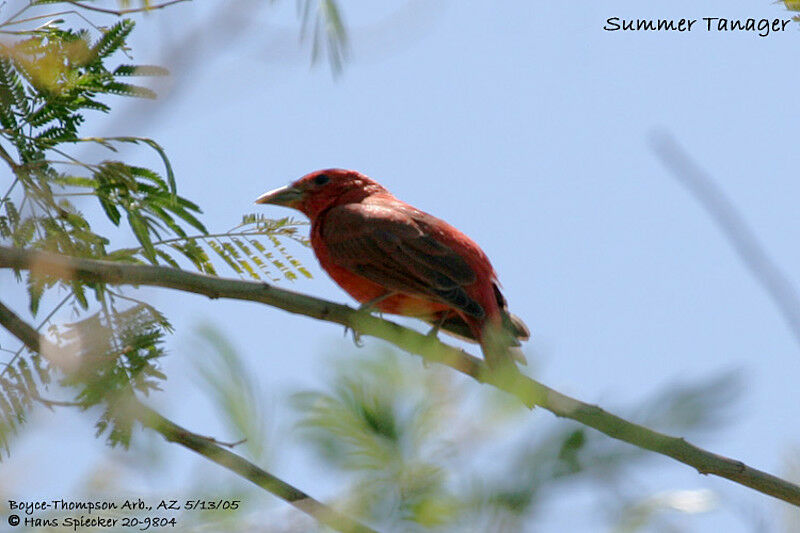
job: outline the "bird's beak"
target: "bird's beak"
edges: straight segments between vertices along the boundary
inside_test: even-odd
[[[302,198],[303,194],[300,190],[294,187],[289,185],[270,191],[258,197],[255,201],[256,204],[269,204],[290,207],[295,207]]]

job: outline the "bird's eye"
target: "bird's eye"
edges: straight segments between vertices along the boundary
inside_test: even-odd
[[[327,175],[321,174],[314,178],[314,182],[315,184],[320,186],[325,184],[329,182],[331,180],[330,179]]]

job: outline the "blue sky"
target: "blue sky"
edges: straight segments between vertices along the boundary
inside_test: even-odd
[[[455,225],[476,240],[491,257],[513,311],[525,319],[535,336],[526,349],[536,377],[558,390],[610,408],[632,404],[669,383],[706,378],[731,369],[742,370],[745,386],[729,423],[696,444],[777,474],[786,474],[787,457],[797,457],[800,350],[778,312],[704,210],[661,164],[647,139],[656,131],[672,134],[729,195],[770,254],[796,284],[800,284],[800,228],[796,106],[798,23],[765,38],[749,33],[705,32],[701,21],[692,33],[604,32],[605,18],[789,18],[783,6],[766,1],[576,2],[371,2],[355,0],[341,2],[351,35],[350,57],[341,76],[334,79],[324,64],[309,70],[307,46],[298,45],[293,1],[257,8],[257,2],[230,3],[250,8],[242,21],[231,7],[232,30],[195,40],[177,54],[173,45],[203,22],[209,6],[183,4],[142,18],[133,42],[136,62],[165,64],[175,74],[156,86],[163,98],[156,102],[125,102],[124,119],[96,119],[88,124],[103,133],[151,136],[168,150],[183,194],[203,206],[208,228],[222,231],[236,224],[243,213],[291,214],[283,208],[252,206],[253,198],[314,169],[334,166],[358,169],[377,179],[400,198]],[[320,382],[324,350],[349,349],[337,327],[254,305],[178,296],[164,290],[146,290],[178,326],[168,363],[170,385],[157,401],[165,412],[199,431],[213,434],[214,426],[196,407],[207,402],[184,372],[192,355],[185,350],[195,324],[211,320],[234,339],[261,386],[278,404],[283,393]],[[753,526],[730,508],[755,509],[778,527],[781,507],[777,502],[725,481],[707,478],[676,462],[658,457],[642,481],[649,491],[710,488],[723,499],[719,510],[683,522],[694,531],[750,531]],[[55,452],[43,462],[34,457],[48,449],[54,424],[84,451],[74,465],[88,467],[105,451],[92,437],[90,421],[76,416],[68,429],[60,417],[45,416],[19,441],[18,464],[54,472],[55,486],[70,487],[77,471],[55,466],[67,457]],[[337,301],[352,301],[319,270],[309,249],[294,250],[315,276],[290,288]],[[547,516],[545,530],[592,530],[592,512],[577,499],[569,517]],[[276,468],[302,486],[315,487],[314,474],[298,457]],[[33,497],[40,488],[32,480],[24,490]]]

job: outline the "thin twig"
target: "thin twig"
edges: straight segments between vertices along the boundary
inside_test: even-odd
[[[56,407],[81,407],[85,405],[80,402],[55,400],[43,397],[34,391],[28,390],[18,385],[10,384],[29,396],[37,402],[49,408]],[[204,440],[214,445],[221,446],[232,449],[246,442],[246,437],[237,441],[231,442],[222,441],[215,438],[194,433],[193,435],[198,439]]]
[[[30,390],[18,383],[9,382],[8,380],[7,385],[18,390],[21,394],[29,396],[30,398],[52,410],[52,407],[80,407],[84,405],[79,402],[54,400],[45,398],[41,396],[34,390]],[[7,308],[0,312],[0,316],[7,316]],[[0,307],[4,304],[0,303]]]
[[[800,296],[790,279],[770,256],[744,218],[714,180],[695,163],[684,149],[669,134],[652,135],[651,141],[655,152],[677,180],[684,185],[713,219],[755,279],[760,283],[778,309],[796,341],[800,346]]]
[[[13,21],[16,18],[22,15],[26,11],[31,8],[33,4],[29,2],[28,4],[23,7],[0,24],[0,27],[7,25]]]
[[[11,184],[8,189],[4,196],[0,199],[0,206],[6,202],[10,196],[14,188],[19,182],[19,179],[20,178],[16,177]]]
[[[67,15],[71,14],[79,17],[98,31],[103,32],[100,28],[93,23],[81,13],[75,10],[66,10],[68,11],[53,12],[27,18],[11,22],[4,23],[1,27],[9,26],[31,22],[47,18],[51,18],[63,15]]]
[[[1,144],[0,147],[0,156],[11,168],[15,172],[21,167],[5,149]]]
[[[515,396],[527,407],[541,406],[560,417],[570,418],[619,440],[665,455],[696,469],[702,474],[711,474],[719,476],[800,507],[800,486],[749,466],[740,461],[721,456],[692,445],[682,438],[672,437],[620,418],[595,405],[588,404],[562,394],[510,368],[501,373],[490,371],[482,360],[431,337],[349,307],[263,283],[222,278],[164,267],[126,264],[68,257],[50,253],[0,247],[0,268],[29,269],[32,273],[97,283],[158,286],[207,296],[212,299],[223,298],[259,302],[295,313],[349,327],[363,334],[383,339],[409,352],[422,356],[425,360],[447,365],[483,383],[490,384]]]
[[[39,331],[55,314],[57,312],[73,297],[73,293],[68,293],[50,312],[41,322],[38,327],[35,328],[35,331]],[[2,371],[0,371],[0,378],[2,378],[20,355],[24,349],[24,345],[20,347],[9,361]]]
[[[61,0],[77,7],[97,12],[120,16],[137,13],[152,11],[165,8],[172,5],[184,2],[190,1],[192,0],[173,0],[160,4],[150,5],[138,8],[131,8],[115,10],[113,9],[103,8],[80,2],[77,0]]]
[[[180,237],[169,238],[151,242],[153,246],[157,246],[166,245],[178,242],[184,242],[192,240],[206,240],[233,237],[253,237],[269,235],[274,232],[256,230],[233,231],[229,232],[208,234],[198,234]],[[121,252],[133,252],[138,250],[142,250],[142,246],[118,250]],[[298,239],[290,235],[284,236],[299,242]],[[89,192],[85,195],[96,195],[96,192]]]
[[[158,432],[168,441],[177,443],[236,473],[260,487],[275,495],[324,524],[338,531],[353,533],[377,533],[373,529],[339,513],[300,490],[267,472],[250,462],[201,436],[195,434],[175,424],[147,406],[136,401],[134,405],[136,418],[145,426]]]
[[[26,391],[26,393],[31,394],[32,398],[36,401],[49,408],[56,407],[81,407],[84,405],[80,402],[68,401],[64,401],[56,400],[45,398],[31,391]]]
[[[349,533],[377,533],[376,531],[336,511],[293,486],[265,471],[241,457],[225,449],[214,439],[198,435],[179,426],[132,397],[132,414],[142,425],[159,433],[168,441],[177,443],[236,473],[311,516],[320,522],[338,531]],[[58,353],[58,347],[50,345],[49,341],[40,337],[36,330],[24,321],[0,301],[0,324],[25,344],[27,348],[42,355]],[[232,446],[238,443],[231,443],[224,446]]]
[[[226,447],[232,449],[245,443],[247,441],[246,437],[239,440],[231,442],[221,441],[212,437],[207,436],[197,435],[200,438],[204,439],[213,444]]]

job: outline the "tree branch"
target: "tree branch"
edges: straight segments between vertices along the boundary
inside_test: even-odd
[[[743,217],[723,191],[690,157],[674,138],[665,134],[653,135],[651,140],[654,151],[677,180],[683,184],[713,219],[755,279],[760,283],[781,314],[796,342],[800,345],[800,296],[789,278],[769,255]]]
[[[699,473],[719,476],[800,507],[800,486],[749,466],[740,461],[721,456],[692,445],[682,438],[672,437],[620,418],[595,405],[588,404],[562,394],[510,368],[500,372],[491,372],[482,360],[428,336],[349,307],[262,283],[221,278],[164,267],[126,264],[68,257],[50,253],[0,247],[0,268],[28,270],[35,275],[49,275],[63,279],[114,284],[160,286],[207,296],[214,299],[222,297],[263,303],[294,313],[347,326],[363,334],[383,339],[407,351],[421,356],[428,361],[444,364],[481,382],[490,384],[515,396],[528,407],[540,406],[560,417],[570,418],[614,438],[672,458],[696,469]]]
[[[191,0],[173,0],[165,2],[161,4],[150,5],[139,8],[134,8],[120,9],[116,10],[107,8],[103,8],[80,2],[77,0],[61,0],[77,7],[92,11],[121,16],[129,14],[152,11],[164,8],[179,3]]]
[[[177,443],[234,472],[311,516],[320,522],[338,531],[348,533],[377,533],[376,531],[338,512],[291,485],[265,471],[236,454],[232,453],[210,439],[189,431],[167,419],[132,396],[129,410],[141,424],[161,434],[167,441]],[[33,328],[0,301],[0,324],[21,341],[29,349],[42,355],[58,353],[58,348],[52,345]],[[65,403],[45,400],[48,404],[59,405],[69,405]],[[57,366],[58,361],[48,360]]]
[[[0,156],[11,168],[15,172],[21,167],[5,149],[1,144],[0,146]]]
[[[168,441],[177,443],[234,472],[287,502],[324,524],[338,531],[357,533],[377,533],[372,529],[338,512],[239,456],[213,443],[205,437],[193,433],[175,424],[152,409],[136,401],[133,406],[136,411],[136,418],[145,426],[158,432]]]

